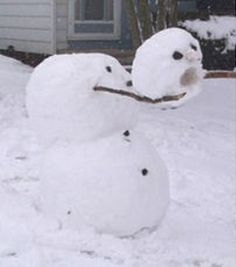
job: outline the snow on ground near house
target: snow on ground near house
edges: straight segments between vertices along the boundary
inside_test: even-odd
[[[226,50],[233,50],[235,49],[236,41],[236,18],[233,16],[210,16],[209,20],[205,21],[199,19],[193,20],[187,20],[183,22],[180,22],[180,25],[192,32],[196,32],[199,37],[204,39],[208,39],[212,40],[217,39],[226,39],[227,41],[226,46]]]
[[[205,80],[203,86],[203,92],[180,109],[161,111],[152,106],[142,106],[142,115],[137,128],[151,139],[157,150],[165,161],[170,173],[171,197],[171,203],[166,216],[158,230],[150,234],[145,234],[136,239],[120,239],[105,235],[99,235],[88,229],[81,232],[63,229],[55,222],[43,217],[34,202],[39,184],[38,173],[40,158],[40,150],[31,132],[27,130],[27,120],[24,108],[24,87],[32,70],[14,61],[1,56],[0,61],[0,201],[0,266],[10,267],[132,267],[233,267],[236,263],[234,248],[236,239],[235,222],[235,151],[235,80],[229,79]]]

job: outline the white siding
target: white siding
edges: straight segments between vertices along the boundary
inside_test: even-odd
[[[68,0],[56,0],[56,45],[57,51],[62,50],[68,48],[68,37],[67,39],[68,33]]]
[[[14,46],[15,50],[20,51],[27,52],[51,54],[55,52],[55,45],[53,16],[54,16],[53,10],[53,6],[54,0],[0,0],[0,49],[6,49],[10,45]]]

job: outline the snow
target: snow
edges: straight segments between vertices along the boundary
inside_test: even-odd
[[[136,121],[135,102],[127,98],[122,102],[120,96],[114,95],[100,94],[92,89],[96,86],[100,86],[119,89],[121,88],[132,92],[132,87],[126,86],[126,83],[131,80],[130,74],[125,70],[115,58],[107,55],[96,53],[91,53],[87,54],[56,55],[49,58],[43,62],[35,69],[27,86],[27,108],[31,124],[42,144],[46,147],[51,144],[57,142],[71,142],[72,139],[78,142],[90,141],[96,138],[108,135],[113,133],[117,130],[122,130],[135,124]],[[126,116],[121,116],[123,111]]]
[[[184,103],[189,99],[198,94],[200,90],[200,86],[203,75],[202,64],[201,65],[202,55],[201,50],[198,42],[191,34],[184,30],[179,28],[170,28],[161,31],[155,34],[147,40],[137,49],[132,68],[132,78],[135,90],[142,95],[143,95],[153,98],[160,98],[167,95],[177,95],[183,93],[187,93],[180,101],[172,101],[167,103],[163,103],[162,106],[170,106],[174,107]],[[180,54],[180,58],[174,59],[174,53]]]
[[[136,130],[149,138],[168,167],[170,179],[170,193],[171,197],[170,206],[166,216],[157,230],[151,233],[144,233],[134,239],[122,239],[96,233],[89,229],[82,231],[61,228],[58,222],[45,217],[35,205],[39,187],[38,169],[41,156],[41,152],[32,132],[27,129],[27,119],[24,107],[24,89],[32,69],[1,56],[0,61],[0,92],[1,96],[0,105],[1,114],[0,127],[0,222],[0,266],[9,267],[75,267],[79,266],[94,267],[154,267],[158,266],[169,267],[234,267],[236,263],[234,247],[236,242],[235,219],[235,145],[235,79],[212,79],[204,80],[202,93],[178,109],[163,111],[151,105],[141,106],[142,114]]]
[[[222,39],[226,39],[226,46],[225,50],[235,50],[236,40],[236,18],[233,16],[210,16],[209,20],[206,20],[208,21],[198,19],[194,20],[187,20],[183,22],[180,22],[181,27],[182,26],[189,31],[197,33],[197,34],[201,39],[212,40]]]
[[[20,118],[23,115],[18,112],[22,112],[21,106],[23,103],[24,94],[23,93],[23,87],[28,80],[31,69],[30,67],[22,65],[17,61],[13,59],[5,57],[0,55],[0,67],[1,83],[0,98],[1,102],[0,111],[0,124],[4,123],[8,121],[16,120],[16,118]],[[8,75],[10,71],[13,75]],[[15,104],[18,108],[16,110]]]
[[[169,198],[169,188],[167,171],[164,164],[151,144],[140,134],[138,134],[134,131],[129,131],[128,136],[124,136],[123,132],[118,132],[110,136],[98,139],[88,143],[59,146],[59,145],[51,147],[45,154],[44,163],[42,168],[40,193],[41,197],[41,210],[49,216],[58,219],[63,226],[81,230],[81,223],[93,226],[98,232],[112,234],[118,236],[130,236],[143,230],[151,230],[159,224],[165,213],[168,206]]]

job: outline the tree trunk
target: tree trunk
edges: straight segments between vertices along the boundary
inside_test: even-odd
[[[158,7],[157,24],[157,30],[159,31],[165,29],[167,26],[166,19],[167,13],[166,4],[166,0],[158,0]]]
[[[149,7],[148,0],[137,0],[139,1],[133,0],[127,0],[125,2],[127,9],[129,12],[129,16],[131,24],[132,34],[133,43],[136,49],[143,41],[144,41],[150,37],[153,33],[151,14],[150,8]]]
[[[169,22],[168,27],[176,27],[177,25],[177,0],[169,0]]]
[[[134,1],[132,0],[126,0],[124,2],[126,6],[126,10],[128,10],[128,14],[131,26],[131,30],[133,46],[136,49],[140,46],[141,42],[140,34],[138,24],[135,10]]]
[[[158,23],[157,27],[159,31],[169,27],[173,27],[177,26],[177,0],[158,0],[158,20],[157,18]]]
[[[149,38],[153,33],[152,28],[151,14],[150,9],[148,4],[148,0],[142,0],[139,2],[140,18],[140,19],[142,31],[143,40],[145,40]]]

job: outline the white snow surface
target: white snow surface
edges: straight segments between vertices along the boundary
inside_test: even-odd
[[[135,90],[142,95],[143,95],[153,98],[160,98],[167,95],[177,95],[183,93],[187,93],[181,100],[161,103],[161,105],[166,107],[170,106],[174,107],[182,104],[199,93],[201,89],[201,83],[203,76],[202,63],[201,65],[202,53],[198,41],[188,32],[179,28],[167,28],[155,34],[148,39],[137,49],[132,68],[132,78]],[[175,58],[174,56],[176,52],[179,57]]]
[[[46,146],[60,142],[81,142],[88,141],[111,134],[117,130],[122,130],[135,124],[136,120],[135,102],[127,98],[125,99],[121,96],[113,94],[101,92],[95,92],[93,87],[100,86],[118,89],[124,89],[128,91],[132,91],[132,87],[126,86],[126,83],[131,80],[131,76],[120,64],[115,58],[104,54],[94,53],[82,54],[62,55],[55,55],[43,61],[40,65],[36,67],[27,86],[27,108],[31,124],[42,144]],[[124,112],[125,116],[121,116]]]
[[[26,126],[27,122],[24,106],[25,85],[30,75],[31,69],[13,60],[0,56],[0,63],[0,108],[1,112],[0,129],[0,260],[0,266],[9,267],[74,267],[82,266],[91,267],[163,267],[234,267],[236,263],[234,249],[236,240],[235,219],[235,122],[235,79],[211,79],[203,81],[203,90],[201,94],[178,109],[162,111],[151,105],[141,106],[141,117],[136,130],[144,134],[149,138],[168,167],[170,178],[170,206],[166,216],[157,230],[151,233],[145,233],[134,239],[122,239],[96,233],[87,228],[82,231],[71,230],[62,228],[58,222],[44,217],[35,203],[38,194],[39,184],[38,169],[41,156],[41,152],[32,132],[28,131]]]
[[[119,237],[130,236],[144,230],[153,230],[160,222],[167,209],[169,201],[169,187],[167,171],[165,165],[158,155],[157,151],[144,136],[131,130],[126,137],[123,132],[118,132],[110,136],[98,139],[89,143],[58,146],[54,146],[47,150],[44,155],[42,170],[40,175],[41,181],[40,191],[41,203],[40,207],[45,214],[60,221],[63,227],[70,227],[80,230],[82,224],[87,224],[95,228],[98,232],[112,234]]]
[[[235,49],[236,41],[236,18],[233,16],[210,16],[209,20],[202,20],[198,19],[194,20],[187,20],[183,22],[178,23],[188,30],[197,33],[198,36],[203,39],[209,40],[226,39],[226,50],[233,50]]]

